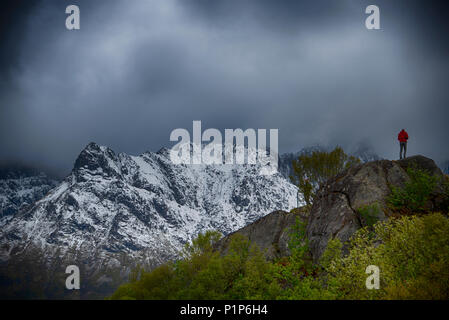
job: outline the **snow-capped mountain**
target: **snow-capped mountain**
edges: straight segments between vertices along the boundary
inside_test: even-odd
[[[25,210],[31,205],[43,197],[53,188],[59,183],[56,180],[47,176],[44,172],[36,169],[22,166],[12,165],[8,165],[0,167],[0,219],[2,220],[11,217],[17,213],[18,211]]]
[[[71,174],[29,210],[19,213],[1,226],[0,243],[5,257],[15,248],[19,248],[29,243],[45,248],[75,248],[82,252],[100,252],[104,256],[122,253],[137,255],[144,251],[156,264],[176,256],[182,245],[201,232],[211,229],[218,230],[225,234],[232,232],[275,210],[288,210],[296,206],[297,188],[280,174],[268,175],[261,174],[262,165],[175,165],[170,161],[169,150],[163,149],[156,153],[147,152],[139,156],[133,156],[122,153],[116,155],[111,149],[91,143],[78,156]]]

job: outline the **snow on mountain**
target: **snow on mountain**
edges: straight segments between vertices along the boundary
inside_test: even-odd
[[[261,175],[262,165],[176,165],[171,162],[168,149],[163,149],[157,153],[147,152],[139,156],[132,156],[125,154],[115,154],[111,149],[91,143],[80,154],[70,175],[46,196],[40,200],[29,210],[20,212],[3,226],[0,235],[0,243],[4,257],[29,243],[45,248],[75,248],[83,252],[100,252],[103,256],[126,253],[136,257],[143,252],[152,258],[154,263],[160,263],[176,256],[184,243],[190,240],[200,232],[215,228],[226,235],[275,210],[289,210],[296,206],[297,188],[278,173],[271,175]]]
[[[11,218],[19,211],[28,209],[34,202],[39,200],[43,197],[53,188],[58,184],[58,182],[37,169],[14,165],[9,165],[0,167],[0,221],[4,221]]]

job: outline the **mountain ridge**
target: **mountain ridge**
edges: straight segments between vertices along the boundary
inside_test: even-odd
[[[25,210],[43,197],[52,189],[57,186],[58,182],[56,178],[50,176],[41,170],[32,167],[15,164],[5,164],[0,167],[0,219],[14,216],[17,212]]]
[[[153,263],[158,264],[176,257],[182,246],[200,232],[210,229],[216,229],[225,234],[229,233],[277,209],[287,210],[296,206],[296,187],[279,174],[265,176],[260,174],[261,165],[225,165],[221,166],[195,165],[172,165],[165,148],[156,153],[146,152],[138,156],[131,156],[124,153],[117,154],[109,148],[90,142],[77,157],[72,172],[43,198],[36,202],[30,210],[21,213],[3,225],[0,240],[3,249],[2,255],[7,258],[8,254],[29,243],[51,248],[75,248],[84,252],[101,251],[103,256],[125,253],[135,256],[145,252],[152,256]]]

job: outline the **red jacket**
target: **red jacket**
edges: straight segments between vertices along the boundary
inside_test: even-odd
[[[398,140],[401,142],[407,142],[407,141],[409,137],[406,131],[405,130],[401,130],[401,131],[398,135]]]

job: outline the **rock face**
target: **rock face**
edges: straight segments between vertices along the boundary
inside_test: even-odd
[[[25,210],[31,206],[35,202],[42,198],[53,188],[57,185],[58,181],[47,176],[45,173],[33,168],[18,166],[5,166],[0,168],[0,226],[7,220],[13,217],[17,212]]]
[[[379,160],[352,167],[330,180],[319,189],[310,213],[306,234],[309,240],[310,249],[315,262],[319,259],[326,247],[329,239],[336,237],[343,242],[349,240],[356,230],[364,226],[363,220],[357,210],[367,205],[378,203],[381,209],[376,219],[384,220],[389,215],[385,205],[386,198],[391,192],[390,185],[401,186],[409,179],[406,170],[411,166],[426,170],[432,174],[442,177],[442,172],[436,165],[434,161],[422,156],[415,156],[399,161]]]
[[[118,253],[136,257],[145,252],[145,257],[151,257],[153,263],[158,264],[176,257],[179,249],[200,232],[212,229],[228,234],[275,210],[288,210],[296,206],[297,188],[278,173],[273,175],[261,175],[262,165],[176,165],[171,162],[167,148],[156,153],[147,152],[139,156],[114,153],[111,149],[91,143],[80,154],[70,175],[31,208],[18,214],[0,229],[0,244],[2,255],[6,256],[30,243],[44,248],[75,249],[85,253],[100,254],[108,257]]]
[[[240,234],[248,238],[253,243],[257,244],[260,249],[265,252],[265,257],[269,260],[289,255],[288,243],[290,239],[291,228],[295,226],[297,218],[305,222],[307,218],[303,212],[291,213],[283,211],[275,211],[265,216],[237,231],[221,239],[217,245],[217,249],[225,253],[230,243],[231,237],[235,234]]]

